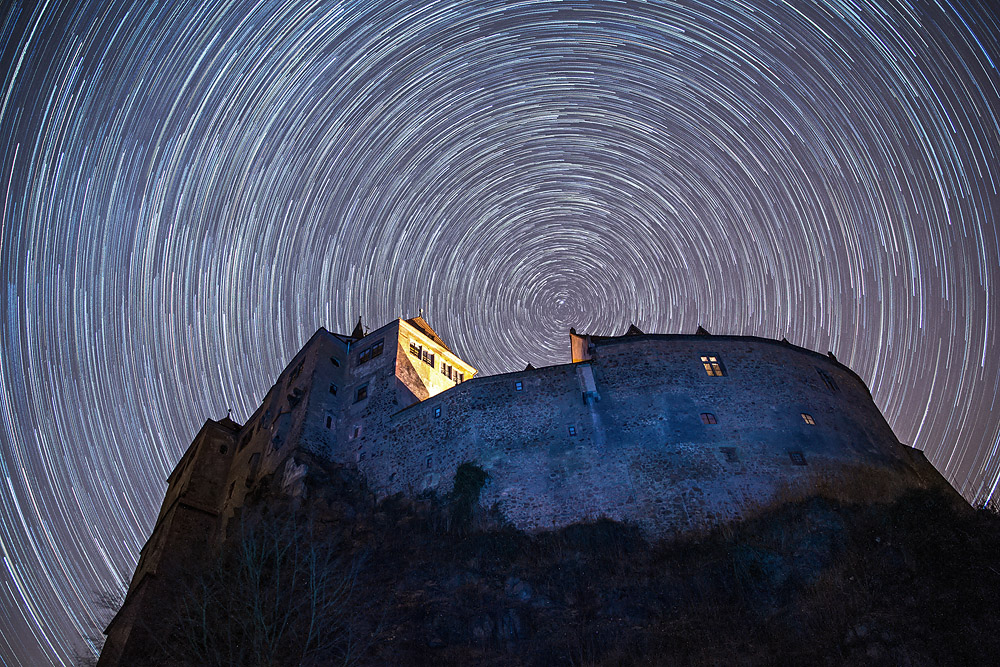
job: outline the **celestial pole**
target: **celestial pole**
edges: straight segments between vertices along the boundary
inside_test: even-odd
[[[1000,495],[1000,361],[998,355],[1000,248],[995,218],[1000,208],[1000,24],[995,10],[980,2],[828,2],[584,0],[135,2],[6,2],[0,10],[0,275],[0,657],[4,664],[72,664],[108,618],[95,601],[126,587],[166,489],[164,480],[206,418],[248,417],[283,366],[318,327],[349,333],[360,314],[370,327],[420,311],[455,351],[486,374],[569,361],[568,330],[616,335],[633,323],[649,333],[759,334],[835,355],[864,379],[900,440],[918,447],[974,503]]]

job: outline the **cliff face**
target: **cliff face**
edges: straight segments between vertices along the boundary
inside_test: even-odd
[[[1000,617],[994,612],[1000,580],[994,561],[1000,547],[1000,522],[994,514],[973,510],[942,488],[913,489],[878,476],[864,479],[866,502],[846,502],[844,491],[818,482],[810,492],[793,491],[742,519],[706,532],[650,543],[635,525],[603,520],[532,535],[515,529],[480,507],[478,497],[486,477],[480,467],[460,465],[450,494],[413,499],[397,496],[377,503],[355,471],[312,460],[299,497],[289,499],[276,479],[263,479],[233,523],[217,555],[164,587],[169,603],[136,622],[147,630],[145,644],[133,644],[121,665],[463,664],[507,665],[652,664],[990,664],[1000,650]],[[857,501],[860,489],[845,494]]]

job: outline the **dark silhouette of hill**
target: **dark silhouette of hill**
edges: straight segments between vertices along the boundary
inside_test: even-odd
[[[262,483],[230,530],[217,562],[190,565],[187,581],[177,581],[154,616],[143,620],[149,641],[130,664],[267,665],[771,665],[989,665],[1000,656],[1000,565],[1000,520],[995,512],[974,509],[942,487],[903,490],[884,476],[857,474],[854,483],[871,487],[864,493],[819,481],[810,492],[795,492],[735,523],[650,544],[635,526],[601,520],[532,535],[513,529],[477,503],[486,473],[469,463],[459,467],[453,493],[410,500],[399,496],[375,504],[356,472],[314,460],[303,497],[289,499]]]

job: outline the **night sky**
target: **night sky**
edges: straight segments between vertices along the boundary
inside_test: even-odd
[[[206,418],[247,418],[286,362],[318,327],[349,333],[360,314],[372,329],[396,317],[423,314],[457,353],[487,374],[569,361],[568,328],[599,334],[622,333],[631,322],[647,332],[758,334],[834,354],[863,377],[900,440],[920,448],[971,501],[987,498],[998,486],[1000,254],[995,217],[1000,210],[1000,23],[982,4],[958,2],[885,3],[724,1],[324,2],[41,2],[0,8],[0,272],[3,278],[0,336],[0,656],[5,664],[66,664],[100,628],[96,598],[126,586],[165,492],[165,478]]]

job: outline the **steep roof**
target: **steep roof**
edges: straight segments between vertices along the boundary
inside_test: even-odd
[[[417,316],[406,320],[406,322],[428,337],[435,343],[451,353],[450,349],[436,333],[424,319],[422,316]]]

